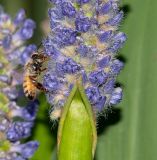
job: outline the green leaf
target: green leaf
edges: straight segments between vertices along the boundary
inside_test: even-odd
[[[58,160],[91,160],[93,156],[95,151],[96,139],[96,132],[95,123],[93,119],[94,116],[90,105],[84,92],[83,87],[79,84],[77,84],[73,89],[64,107],[61,117],[59,125],[58,136]]]
[[[122,30],[127,34],[128,38],[125,47],[121,51],[121,55],[126,61],[124,69],[119,77],[119,81],[124,87],[124,95],[122,103],[119,106],[109,117],[104,123],[108,123],[108,124],[98,137],[98,144],[97,149],[96,160],[156,160],[157,156],[156,148],[157,146],[157,129],[156,125],[157,119],[157,55],[157,19],[156,21],[157,14],[157,10],[156,8],[157,4],[157,0],[123,0],[122,6],[126,5],[125,6],[125,11],[129,12],[125,17]],[[113,122],[112,122],[114,118],[114,124]],[[110,118],[112,116],[113,119]]]

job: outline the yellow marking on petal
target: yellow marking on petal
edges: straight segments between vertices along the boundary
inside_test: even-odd
[[[2,30],[7,30],[7,28],[10,32],[14,32],[15,31],[15,27],[11,20],[9,20],[7,21],[1,25]]]
[[[76,47],[74,46],[68,46],[62,49],[61,50],[62,53],[66,56],[70,56],[70,57],[75,55],[75,51]]]
[[[91,72],[92,71],[97,69],[97,66],[95,62],[92,66]]]
[[[82,8],[83,10],[87,11],[91,9],[91,5],[87,3],[83,5]]]
[[[12,41],[12,44],[14,47],[15,48],[19,46],[23,46],[21,45],[24,44],[24,43],[25,42],[20,39],[14,39],[16,40]],[[13,49],[13,48],[12,47],[12,49]]]
[[[83,39],[85,40],[85,44],[88,45],[96,45],[97,39],[96,35],[92,34],[91,36],[91,33],[86,33],[82,34]]]
[[[3,50],[3,48],[4,47],[0,46],[0,53],[1,53],[5,52]]]
[[[81,58],[79,54],[78,55],[74,55],[76,56],[71,58],[76,62],[79,63],[81,62]]]
[[[14,32],[16,27],[14,27],[16,26],[12,24],[9,26],[9,30],[13,33]]]
[[[112,31],[116,31],[117,29],[118,28],[114,26],[110,26],[102,24],[100,27],[100,29],[107,31],[111,30]]]
[[[2,155],[1,156],[3,158],[7,157],[5,156],[5,152],[8,152],[10,150],[10,147],[11,147],[11,142],[9,140],[6,140],[6,137],[0,137],[1,141],[0,149],[2,152],[1,151]],[[1,135],[2,136],[2,134]],[[2,133],[2,132],[1,132]],[[4,135],[5,136],[5,135]],[[4,153],[4,154],[3,154]],[[4,156],[4,157],[3,157]]]
[[[4,33],[3,35],[0,31],[0,39],[1,41],[4,37]]]
[[[105,50],[107,47],[107,43],[102,43],[98,40],[96,45],[99,50],[100,51]]]
[[[76,10],[79,10],[81,6],[77,3],[76,2],[72,5],[74,6]]]
[[[14,32],[16,28],[16,26],[12,24],[10,28],[12,32]]]
[[[68,82],[73,83],[76,81],[76,77],[74,75],[70,75],[68,74],[64,77],[66,78]]]
[[[102,0],[103,4],[104,3],[108,2],[108,0]]]
[[[86,33],[82,35],[84,36],[83,37],[86,45],[94,46],[98,49],[100,50],[98,51],[104,50],[108,47],[106,43],[104,43],[100,42],[100,41],[97,36],[93,34],[93,35]]]
[[[7,64],[9,63],[7,58],[4,56],[2,55],[5,53],[3,47],[0,47],[0,54],[3,56],[0,56],[0,60],[4,65],[9,65]],[[5,67],[4,69],[3,67],[3,70],[6,69],[6,66]],[[2,70],[1,73],[2,75]]]
[[[11,110],[10,112],[9,109],[6,115],[9,119],[12,119],[13,118],[13,114]]]
[[[80,62],[83,67],[86,68],[91,65],[91,60],[90,60],[87,58],[81,58],[81,61]]]
[[[6,22],[2,23],[2,26],[5,30],[5,28],[9,28],[9,27],[11,24],[11,20],[7,20]]]
[[[82,8],[84,12],[86,17],[90,18],[93,17],[93,13],[94,15],[93,11],[93,7],[89,4],[84,4],[82,7]]]
[[[110,68],[109,67],[105,67],[104,70],[104,72],[108,73],[109,71],[110,73]]]
[[[5,132],[0,131],[0,135],[1,145],[2,147],[2,142],[6,139],[6,135]]]
[[[89,18],[93,17],[93,13],[91,12],[89,12],[84,15]]]
[[[64,19],[66,20],[62,20],[61,24],[65,27],[75,29],[75,25],[74,21],[70,20],[67,18]]]
[[[110,17],[110,16],[106,14],[107,15],[98,15],[98,20],[99,24],[102,24],[108,21]]]
[[[87,57],[81,57],[80,55],[76,55],[78,56],[75,56],[75,58],[73,58],[74,61],[82,65],[85,69],[89,67],[90,65],[91,67],[91,59],[85,58]]]
[[[84,58],[81,58],[80,64],[81,64],[87,73],[90,72],[95,69],[96,66],[97,65],[93,63],[95,62],[91,62],[91,59],[86,58],[82,57]]]
[[[92,85],[88,82],[84,85],[85,89],[91,86]]]
[[[0,104],[0,110],[1,110],[6,113],[9,111],[8,105],[9,101],[8,97],[4,94],[2,93],[0,93],[0,101],[1,99]],[[0,87],[2,88],[1,84]]]

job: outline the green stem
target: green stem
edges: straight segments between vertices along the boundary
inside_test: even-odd
[[[65,104],[61,117],[59,125],[58,134],[58,160],[91,160],[93,159],[96,145],[96,141],[97,137],[96,132],[96,127],[92,109],[90,104],[86,96],[83,88],[81,84],[82,83],[77,83],[73,88],[69,97],[66,104]]]

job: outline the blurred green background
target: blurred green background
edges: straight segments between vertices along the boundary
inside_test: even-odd
[[[157,160],[157,83],[157,8],[157,0],[121,0],[121,6],[126,15],[121,25],[121,30],[127,34],[128,40],[124,47],[120,52],[119,58],[125,62],[125,66],[118,79],[119,84],[121,84],[124,90],[124,95],[123,100],[120,105],[115,107],[112,112],[108,114],[107,118],[103,117],[100,117],[98,122],[98,142],[95,160]],[[40,95],[41,105],[31,139],[37,139],[40,143],[40,147],[32,159],[33,160],[56,160],[56,127],[54,128],[48,117],[49,106],[46,102],[44,95]],[[37,23],[37,27],[34,38],[30,41],[38,45],[45,36],[44,31],[48,30],[48,26],[46,26],[47,10],[49,4],[48,4],[47,0],[0,0],[0,4],[4,6],[5,10],[13,15],[17,12],[19,8],[25,8],[28,16],[34,19]]]

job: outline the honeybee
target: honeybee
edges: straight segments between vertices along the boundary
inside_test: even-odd
[[[25,95],[28,99],[33,100],[35,99],[36,95],[36,90],[38,89],[42,91],[47,91],[42,84],[38,82],[38,78],[41,73],[42,72],[46,70],[46,68],[43,68],[43,63],[47,60],[47,56],[43,54],[38,52],[34,52],[31,56],[30,60],[26,63],[25,68],[25,70],[23,82],[23,87]]]

